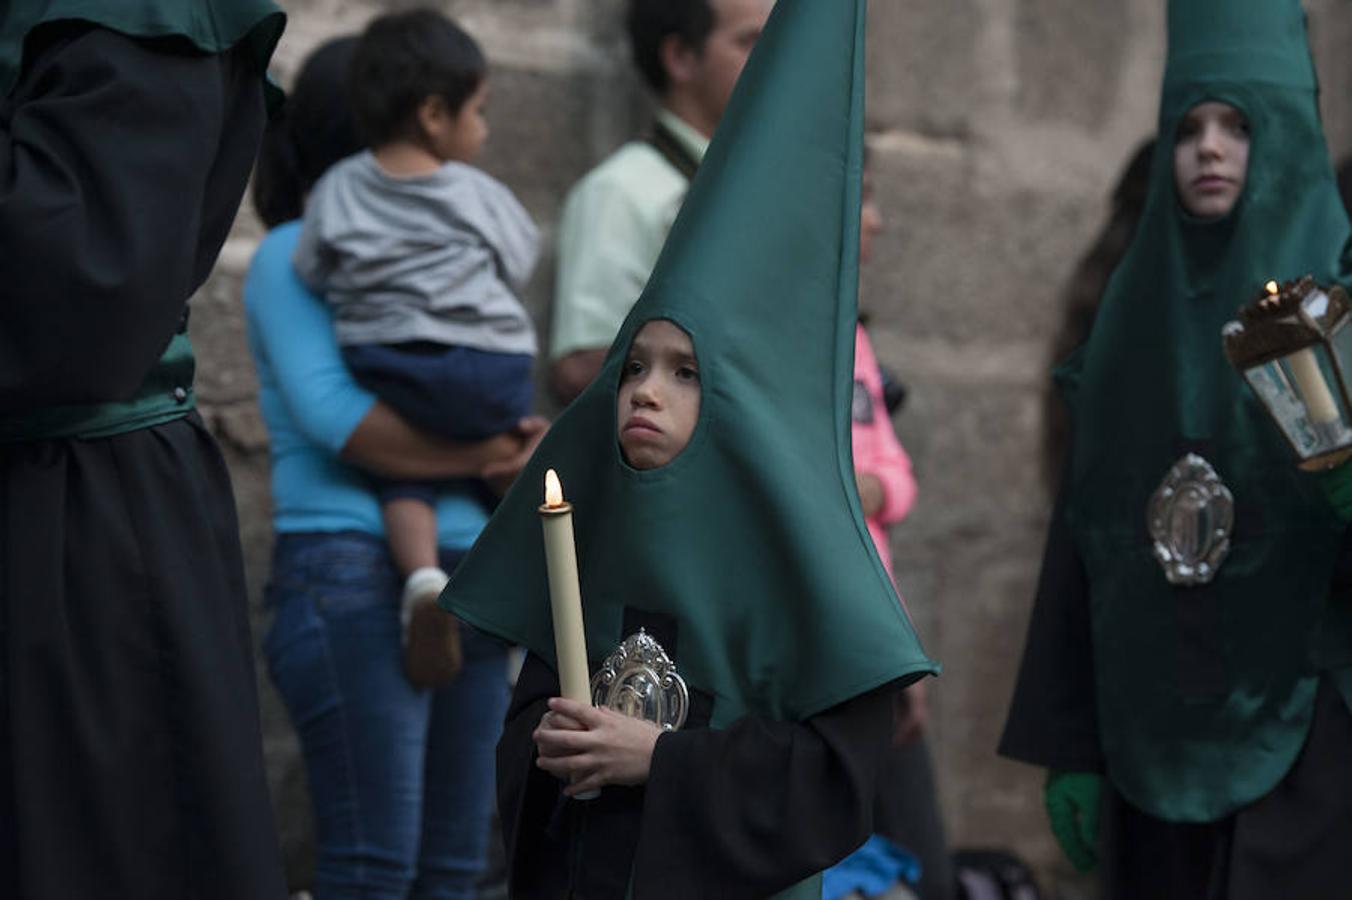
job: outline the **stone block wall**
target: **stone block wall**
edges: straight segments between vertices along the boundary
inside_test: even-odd
[[[1045,883],[1073,894],[1083,888],[1056,852],[1040,809],[1041,772],[996,758],[994,750],[1021,650],[1049,505],[1037,462],[1050,339],[1061,317],[1061,288],[1104,217],[1108,193],[1124,161],[1153,129],[1163,52],[1163,0],[874,0],[871,19],[869,133],[877,192],[888,225],[865,277],[864,297],[878,354],[910,387],[910,400],[895,424],[914,461],[922,492],[914,512],[892,535],[900,584],[929,648],[947,667],[933,689],[932,740],[953,844],[1011,847],[1035,863]],[[551,243],[564,192],[585,170],[647,123],[646,102],[629,65],[616,0],[430,0],[457,18],[484,44],[492,63],[491,137],[482,162],[522,197]],[[261,228],[246,204],[213,278],[194,301],[193,337],[199,349],[201,406],[226,449],[235,478],[259,639],[269,618],[262,602],[270,540],[266,436],[255,403],[257,385],[245,345],[239,285]],[[267,750],[291,876],[303,884],[309,861],[309,817],[294,736],[260,666]],[[1337,0],[1307,0],[1334,157],[1352,149],[1352,63],[1343,51],[1352,36],[1352,9]],[[292,17],[274,69],[286,84],[307,52],[328,36],[358,29],[379,11],[413,5],[401,0],[281,0]],[[548,255],[529,291],[528,303],[545,329],[554,264]]]

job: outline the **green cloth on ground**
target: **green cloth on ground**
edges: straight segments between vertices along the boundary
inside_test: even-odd
[[[1073,416],[1073,453],[1067,485],[1068,521],[1089,579],[1099,725],[1109,779],[1134,806],[1168,821],[1212,821],[1267,793],[1291,767],[1311,720],[1318,669],[1352,650],[1352,636],[1342,626],[1324,628],[1330,579],[1344,530],[1310,478],[1298,472],[1283,439],[1222,353],[1220,329],[1269,280],[1312,274],[1323,283],[1346,279],[1340,254],[1350,229],[1337,192],[1317,108],[1317,92],[1299,0],[1173,0],[1169,6],[1169,53],[1148,199],[1136,238],[1109,285],[1091,338],[1060,373]],[[1144,532],[1147,504],[1171,467],[1189,449],[1207,458],[1233,493],[1236,511],[1232,550],[1213,583],[1201,589],[1168,584]],[[1173,157],[1178,125],[1191,107],[1208,99],[1228,103],[1243,111],[1252,130],[1246,190],[1232,211],[1220,220],[1203,222],[1183,212],[1174,186]],[[1326,656],[1318,663],[1311,636],[1323,630]]]

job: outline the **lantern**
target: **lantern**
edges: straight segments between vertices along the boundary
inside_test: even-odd
[[[1347,327],[1352,309],[1347,293],[1340,286],[1325,290],[1307,276],[1294,282],[1269,282],[1258,300],[1240,310],[1240,320],[1227,323],[1222,332],[1225,352],[1232,365],[1241,373],[1291,446],[1301,468],[1309,470],[1333,467],[1352,456],[1352,406],[1345,374],[1352,363],[1352,328]]]

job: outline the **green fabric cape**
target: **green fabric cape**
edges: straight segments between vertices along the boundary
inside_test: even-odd
[[[1169,5],[1169,51],[1151,185],[1137,237],[1109,284],[1090,340],[1058,373],[1072,408],[1074,434],[1067,497],[1068,520],[1089,578],[1100,731],[1110,779],[1133,804],[1166,820],[1211,821],[1266,793],[1286,772],[1300,749],[1312,712],[1317,671],[1349,663],[1346,611],[1328,610],[1329,582],[1344,531],[1309,478],[1298,473],[1288,448],[1222,352],[1220,329],[1267,281],[1311,273],[1324,284],[1343,278],[1340,253],[1348,234],[1317,110],[1317,88],[1298,0],[1174,0]],[[1235,531],[1230,554],[1212,585],[1195,589],[1170,587],[1153,557],[1145,525],[1148,500],[1185,450],[1195,450],[1212,464],[1235,496]],[[1204,100],[1222,100],[1243,110],[1251,126],[1250,160],[1245,193],[1228,217],[1200,222],[1182,211],[1173,183],[1173,152],[1179,121],[1192,106]],[[1208,685],[1194,680],[1198,665],[1214,676]]]
[[[611,348],[598,380],[563,413],[449,584],[442,603],[475,626],[519,643],[552,664],[555,657],[539,517],[544,471],[555,467],[573,504],[589,655],[594,669],[621,641],[624,606],[675,616],[678,632],[677,668],[692,686],[714,695],[711,725],[722,726],[748,712],[788,721],[802,719],[886,683],[937,671],[922,650],[865,528],[854,483],[849,418],[857,292],[864,84],[865,0],[780,0],[742,78],[649,283]],[[636,471],[623,462],[616,439],[616,398],[621,365],[634,332],[654,318],[671,318],[691,334],[702,374],[701,420],[685,452],[661,470]]]
[[[264,71],[285,25],[285,14],[270,0],[6,0],[5,8],[0,13],[0,98],[9,94],[22,70],[24,43],[29,33],[41,24],[65,20],[85,21],[134,37],[149,38],[184,37],[206,53],[219,53],[246,41],[260,72]]]

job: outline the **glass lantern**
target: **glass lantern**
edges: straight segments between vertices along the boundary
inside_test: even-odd
[[[1240,310],[1240,320],[1228,323],[1222,332],[1226,356],[1249,384],[1294,451],[1300,467],[1309,470],[1332,467],[1352,457],[1352,410],[1345,374],[1352,365],[1352,328],[1347,327],[1352,309],[1347,293],[1340,286],[1325,290],[1307,276],[1294,282],[1269,282],[1259,299]]]

